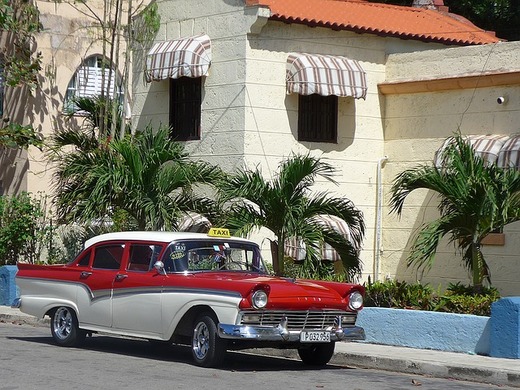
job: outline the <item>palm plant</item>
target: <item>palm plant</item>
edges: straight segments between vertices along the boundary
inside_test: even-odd
[[[284,245],[287,239],[294,237],[304,243],[308,257],[314,264],[318,263],[322,243],[328,243],[337,251],[341,258],[348,276],[352,277],[360,272],[361,265],[358,253],[364,234],[364,223],[362,214],[348,199],[331,197],[326,192],[310,193],[310,189],[318,177],[334,182],[332,178],[334,168],[318,159],[308,156],[294,155],[281,163],[276,177],[271,181],[265,180],[259,170],[242,170],[228,180],[219,183],[220,202],[230,204],[226,225],[235,230],[237,235],[246,235],[263,226],[273,232],[277,240],[272,242],[273,264],[276,274],[284,275]],[[323,225],[315,218],[320,215],[332,215],[341,218],[349,225],[352,239],[347,239],[336,231]]]
[[[111,128],[121,129],[123,120],[124,121],[121,103],[119,101],[109,98],[101,96],[96,96],[92,97],[77,97],[72,100],[72,106],[67,109],[65,113],[67,118],[70,119],[76,117],[80,113],[84,120],[85,128],[90,130],[92,132],[99,131],[98,137],[102,139],[108,136]],[[113,118],[112,114],[114,111],[116,115]],[[100,130],[105,128],[105,131]]]
[[[58,213],[62,220],[82,222],[102,221],[113,216],[122,210],[128,214],[140,230],[176,229],[178,221],[184,211],[194,211],[207,214],[214,212],[215,202],[194,192],[194,186],[199,183],[212,183],[220,176],[219,170],[205,163],[191,161],[182,144],[171,141],[167,127],[155,130],[148,126],[142,133],[138,133],[133,137],[127,136],[123,138],[97,143],[94,136],[76,131],[66,131],[55,136],[54,160],[57,164],[55,176],[56,202]]]
[[[422,226],[414,240],[408,260],[408,266],[431,268],[439,241],[448,234],[450,243],[454,243],[463,254],[463,263],[472,273],[473,284],[476,289],[481,287],[484,279],[491,283],[489,269],[481,251],[481,241],[486,235],[510,223],[520,219],[520,172],[513,168],[503,169],[487,162],[478,155],[470,144],[459,134],[455,134],[442,152],[440,166],[423,165],[403,172],[394,179],[390,198],[391,211],[401,215],[405,200],[410,193],[417,189],[425,189],[435,191],[440,197],[438,208],[440,214],[439,218]]]

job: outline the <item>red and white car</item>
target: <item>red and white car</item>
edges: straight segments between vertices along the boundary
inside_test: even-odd
[[[101,235],[86,241],[83,251],[67,265],[41,265],[19,264],[16,279],[21,294],[15,305],[23,312],[39,317],[50,316],[51,332],[56,343],[63,346],[79,345],[88,333],[99,332],[191,345],[193,358],[198,365],[209,367],[221,364],[226,350],[264,347],[297,349],[303,362],[312,365],[325,365],[332,358],[336,341],[365,339],[364,330],[355,325],[357,313],[363,306],[364,287],[352,284],[273,277],[267,273],[258,245],[251,241],[230,236],[225,229],[213,229],[211,234],[176,232],[121,232]]]

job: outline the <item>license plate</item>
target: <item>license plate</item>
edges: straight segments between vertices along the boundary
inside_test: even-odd
[[[300,342],[305,343],[321,343],[330,342],[330,332],[322,331],[302,331],[300,334]]]

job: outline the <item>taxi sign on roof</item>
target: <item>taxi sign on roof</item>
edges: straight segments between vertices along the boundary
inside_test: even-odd
[[[226,237],[231,237],[229,229],[225,228],[211,228],[208,233],[209,236],[216,237],[223,237],[228,238]]]

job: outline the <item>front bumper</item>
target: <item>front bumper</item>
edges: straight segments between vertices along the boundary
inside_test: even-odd
[[[244,325],[218,324],[218,331],[219,337],[224,339],[245,340],[270,341],[291,342],[298,342],[300,339],[300,333],[304,330],[289,330],[282,324],[275,326],[258,326]],[[347,327],[337,327],[325,330],[330,332],[331,341],[340,341],[365,340],[365,333],[363,327],[353,326]]]

